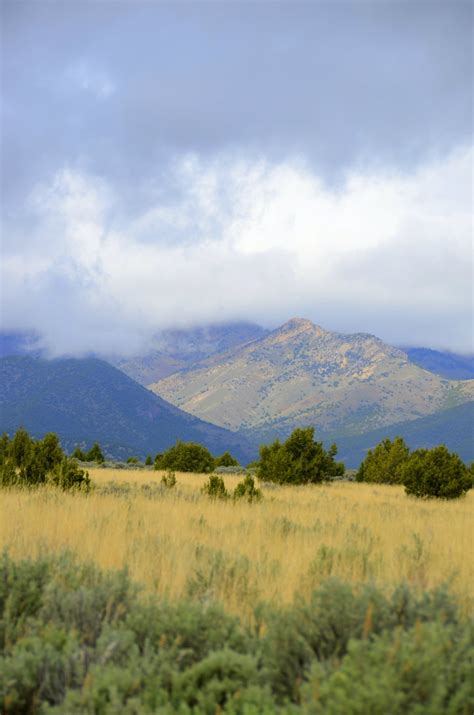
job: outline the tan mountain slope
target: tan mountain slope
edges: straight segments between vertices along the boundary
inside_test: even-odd
[[[313,424],[321,431],[357,433],[394,423],[417,418],[474,399],[474,381],[448,381],[409,362],[405,353],[368,334],[345,335],[325,330],[308,320],[293,319],[267,336],[248,345],[213,356],[196,368],[175,374],[149,386],[152,391],[192,414],[229,429],[276,429],[284,434],[296,425]]]

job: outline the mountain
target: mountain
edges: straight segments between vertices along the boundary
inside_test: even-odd
[[[411,363],[403,351],[385,344],[374,336],[362,333],[348,335],[327,331],[308,320],[293,319],[257,341],[212,356],[197,366],[167,377],[150,386],[153,391],[188,412],[231,430],[256,431],[260,437],[288,434],[295,426],[310,424],[317,426],[318,431],[342,434],[359,434],[388,425],[419,418],[470,400],[474,397],[474,381],[448,381]]]
[[[418,366],[449,379],[474,379],[474,355],[460,355],[447,351],[440,351],[424,348],[403,347],[402,349],[407,355],[409,360]]]
[[[322,440],[328,445],[335,441],[338,447],[338,456],[349,468],[357,468],[366,455],[368,450],[374,447],[381,441],[387,437],[393,439],[397,436],[402,436],[411,449],[428,448],[444,443],[450,450],[455,452],[467,463],[474,461],[474,402],[472,401],[453,408],[441,411],[429,416],[389,426],[360,435],[340,437],[336,435],[326,436],[318,435],[317,439]]]
[[[198,442],[205,445],[216,455],[228,449],[244,463],[256,455],[244,437],[207,423],[176,408],[138,384],[108,363],[97,359],[60,359],[49,361],[27,357],[5,357],[0,360],[0,432],[6,431],[11,434],[22,424],[33,436],[39,437],[50,431],[58,433],[65,450],[77,444],[91,445],[96,439],[109,455],[118,458],[125,458],[132,455],[143,457],[163,450],[179,439]]]
[[[267,335],[269,331],[255,324],[243,322],[199,327],[186,330],[167,330],[157,335],[154,341],[154,349],[146,355],[139,355],[131,358],[113,357],[108,360],[136,381],[145,386],[157,381],[173,373],[193,366],[214,354],[223,352],[236,347],[244,345]]]
[[[29,355],[32,357],[40,357],[41,351],[39,347],[40,342],[39,335],[31,333],[8,331],[0,331],[0,358],[17,355]]]

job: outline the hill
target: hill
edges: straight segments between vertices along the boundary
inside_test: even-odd
[[[407,355],[409,360],[415,364],[425,369],[449,379],[474,379],[474,355],[460,355],[447,351],[440,351],[424,348],[417,348],[405,347],[401,348]]]
[[[359,434],[388,425],[415,419],[467,402],[474,397],[474,381],[449,381],[412,364],[403,351],[385,344],[377,337],[363,333],[348,335],[327,331],[308,320],[294,319],[259,340],[212,356],[196,367],[172,375],[150,386],[155,393],[190,413],[231,430],[257,431],[261,435],[288,434],[295,426],[313,424],[320,431],[347,435]]]
[[[397,436],[402,436],[411,449],[428,448],[444,443],[450,450],[456,452],[467,463],[474,461],[474,402],[471,401],[453,408],[436,413],[432,415],[414,420],[393,425],[360,435],[340,437],[336,435],[319,437],[329,445],[334,440],[338,447],[338,457],[349,467],[357,468],[366,455],[367,450],[373,448],[386,437],[393,439]]]
[[[178,371],[192,367],[211,356],[248,343],[263,337],[270,332],[259,326],[251,323],[241,322],[192,328],[187,330],[166,330],[157,335],[154,341],[154,350],[144,355],[138,355],[130,358],[116,357],[109,358],[109,361],[139,383],[146,386]]]
[[[120,458],[136,455],[142,457],[149,453],[154,454],[170,446],[179,438],[186,441],[196,441],[206,446],[216,455],[228,449],[244,462],[256,455],[244,438],[205,422],[181,411],[136,383],[120,371],[104,361],[93,358],[81,359],[60,359],[49,361],[27,357],[5,357],[0,360],[0,432],[13,433],[21,424],[34,436],[39,437],[50,430],[58,434],[65,450],[81,443],[89,445],[96,439],[109,455]]]

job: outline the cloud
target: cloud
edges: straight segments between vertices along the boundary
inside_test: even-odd
[[[243,319],[274,325],[294,315],[306,316],[333,330],[374,332],[391,343],[422,344],[472,350],[471,317],[472,149],[469,145],[405,173],[393,170],[351,171],[339,187],[330,189],[309,166],[297,158],[275,163],[261,158],[237,159],[230,153],[209,159],[190,154],[178,158],[146,188],[147,206],[131,215],[122,209],[127,199],[107,180],[70,167],[59,170],[49,184],[39,184],[28,199],[28,223],[4,242],[3,278],[4,328],[39,330],[51,354],[131,353],[145,349],[160,328]]]

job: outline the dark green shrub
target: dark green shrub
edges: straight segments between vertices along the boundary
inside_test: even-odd
[[[214,713],[225,707],[228,702],[236,698],[240,698],[242,692],[249,687],[258,683],[258,671],[256,659],[252,656],[233,652],[229,648],[212,653],[198,663],[179,675],[175,682],[174,693],[174,700],[177,707],[184,702],[191,707],[199,707],[203,713]]]
[[[177,482],[176,477],[174,472],[170,470],[168,470],[166,474],[162,476],[161,483],[165,488],[171,489],[175,487]]]
[[[8,454],[12,459],[16,467],[20,468],[26,466],[31,456],[33,442],[28,433],[25,429],[21,427],[17,431],[12,440],[9,446]]]
[[[264,445],[260,447],[260,457],[257,474],[261,480],[283,484],[299,484],[318,483],[344,473],[344,465],[334,460],[338,450],[334,444],[326,451],[321,442],[314,442],[314,427],[296,428],[288,439],[282,444],[277,440],[269,446]]]
[[[6,458],[0,466],[0,487],[9,487],[14,486],[21,483],[21,480],[12,458]]]
[[[149,466],[153,465],[153,461],[151,455],[147,455],[146,459],[145,460],[145,465]]]
[[[429,450],[421,449],[415,450],[402,468],[402,480],[407,494],[419,497],[432,497],[448,499],[457,498],[463,495],[471,488],[472,479],[467,468],[457,454],[449,452],[444,444]]]
[[[89,451],[85,456],[85,461],[95,462],[101,465],[105,461],[104,456],[101,449],[99,443],[95,442],[92,447]]]
[[[190,442],[186,443],[178,440],[175,445],[156,457],[155,464],[155,469],[170,469],[183,472],[206,473],[213,472],[215,465],[214,459],[208,449],[199,444]]]
[[[65,490],[74,489],[84,491],[90,490],[90,480],[88,472],[80,468],[76,460],[68,457],[64,457],[60,464],[48,475],[48,483],[61,489]]]
[[[138,457],[132,456],[131,456],[127,458],[126,463],[129,464],[139,464],[139,460]]]
[[[9,453],[10,441],[9,437],[7,433],[3,433],[0,437],[0,466],[3,464],[4,460],[8,457]]]
[[[31,447],[30,456],[25,465],[21,467],[19,472],[20,478],[20,483],[26,486],[35,486],[46,483],[48,472],[45,462],[42,457],[40,443],[32,443]]]
[[[0,486],[35,486],[46,483],[49,474],[53,472],[65,457],[56,434],[49,433],[41,440],[33,440],[24,429],[20,427],[10,444],[4,443],[6,451],[0,465]]]
[[[47,433],[41,441],[35,444],[37,448],[37,454],[40,461],[41,461],[46,472],[50,472],[59,464],[60,464],[64,456],[59,440],[56,434],[52,433]]]
[[[76,446],[73,451],[71,455],[71,457],[76,459],[80,461],[87,461],[87,459],[86,455],[82,449],[80,447]]]
[[[239,461],[232,456],[229,451],[225,451],[221,456],[215,458],[215,467],[235,467],[239,466]]]
[[[255,485],[255,481],[253,477],[249,475],[247,475],[242,482],[239,483],[235,488],[233,494],[233,499],[235,500],[244,499],[250,502],[254,501],[258,501],[262,499],[262,492]]]
[[[202,488],[202,493],[214,499],[226,499],[229,495],[227,491],[225,486],[224,481],[219,475],[211,474],[208,480]]]
[[[374,450],[369,450],[366,457],[360,466],[355,479],[360,482],[364,481],[367,482],[391,484],[400,484],[402,469],[409,457],[410,451],[404,441],[401,437],[396,437],[393,442],[389,439],[385,439],[374,448]]]

